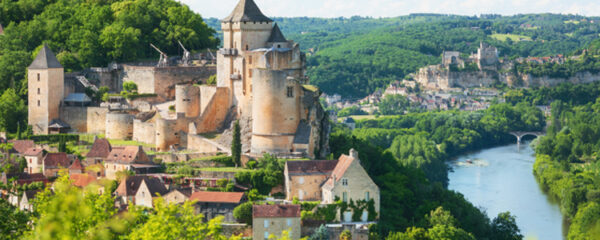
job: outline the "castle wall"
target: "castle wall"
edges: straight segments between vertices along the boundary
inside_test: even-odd
[[[133,140],[136,141],[148,144],[154,145],[155,143],[155,138],[156,132],[155,123],[148,121],[147,122],[143,122],[139,119],[135,119],[133,123]]]
[[[458,87],[461,88],[486,87],[490,86],[496,81],[505,81],[496,72],[492,71],[457,72],[450,72],[447,68],[443,68],[438,65],[421,68],[415,77],[417,82],[426,89],[434,90],[441,89],[445,90]]]
[[[237,42],[236,40],[241,39],[241,42],[239,42],[237,48],[241,50],[251,50],[265,47],[270,36],[273,27],[273,23],[269,22],[240,22],[238,23],[233,23],[234,33],[234,42]],[[234,31],[237,29],[241,29],[241,31]],[[239,36],[239,38],[235,37]]]
[[[201,153],[215,153],[220,152],[218,146],[209,140],[203,137],[202,136],[189,134],[188,137],[188,141],[187,148],[191,150],[195,150]]]
[[[217,91],[217,87],[213,86],[202,85],[201,87],[200,85],[200,113],[204,113]]]
[[[108,112],[108,108],[96,107],[88,107],[66,106],[61,107],[60,118],[62,120],[71,126],[72,130],[82,133],[105,134],[106,119],[106,115]]]
[[[300,103],[301,88],[297,82],[293,79],[288,79],[289,74],[288,71],[275,71],[264,69],[253,69],[253,110],[253,131],[251,152],[255,153],[270,152],[277,152],[281,153],[290,152],[294,135],[295,135],[300,119]],[[293,96],[287,96],[288,88],[292,88]]]
[[[28,87],[29,91],[28,98],[28,116],[29,122],[33,127],[34,134],[48,134],[48,126],[51,120],[59,118],[59,109],[61,102],[64,98],[64,71],[61,67],[54,69],[28,69]]]
[[[217,87],[213,98],[209,100],[202,112],[200,118],[196,121],[197,129],[197,133],[201,133],[214,132],[221,128],[226,118],[231,106],[230,89],[227,88]],[[204,97],[202,100],[202,104],[204,107]]]
[[[121,82],[126,82],[130,81],[136,83],[138,87],[138,93],[145,93],[152,94],[156,93],[154,88],[155,82],[154,71],[155,67],[147,66],[137,66],[123,65],[123,73]]]
[[[176,85],[176,113],[184,113],[185,117],[192,118],[197,117],[200,112],[200,88],[196,86],[190,85]]]
[[[114,112],[110,112],[106,114],[106,138],[111,139],[117,139],[124,140],[131,139],[133,135],[133,124],[134,116],[126,113]]]

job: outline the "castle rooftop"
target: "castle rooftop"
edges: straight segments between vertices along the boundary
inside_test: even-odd
[[[60,64],[55,55],[52,51],[47,45],[48,44],[44,44],[43,48],[40,50],[35,59],[32,63],[28,68],[31,69],[41,69],[58,68],[62,68],[64,67]]]
[[[229,16],[223,19],[222,22],[272,22],[274,21],[264,15],[253,0],[240,0],[240,1]]]
[[[286,42],[287,42],[286,38],[285,38],[277,24],[275,24],[272,30],[271,35],[268,40],[267,42],[273,43]]]

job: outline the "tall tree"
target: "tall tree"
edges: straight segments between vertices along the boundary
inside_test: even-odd
[[[232,140],[231,147],[232,158],[236,165],[237,166],[241,165],[241,153],[242,149],[241,136],[239,121],[236,120],[234,124]]]

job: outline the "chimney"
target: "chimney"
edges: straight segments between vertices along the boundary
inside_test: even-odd
[[[357,150],[356,152],[356,150],[352,148],[353,149],[350,149],[349,153],[352,158],[357,160],[359,159],[358,152]]]

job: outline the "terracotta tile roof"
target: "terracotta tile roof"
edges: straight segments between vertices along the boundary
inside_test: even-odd
[[[301,209],[300,205],[253,205],[253,218],[292,218],[301,217]]]
[[[327,174],[333,171],[337,164],[339,160],[312,160],[310,161],[287,161],[286,164],[289,173],[293,174],[312,173],[320,173]]]
[[[44,166],[46,169],[53,168],[66,168],[70,166],[70,161],[66,153],[48,153],[44,159],[43,164],[44,162]]]
[[[79,170],[83,171],[84,169],[84,168],[81,163],[79,159],[77,157],[74,162],[73,162],[69,168],[69,170]]]
[[[41,148],[30,148],[22,155],[29,156],[36,156],[43,152],[45,150]]]
[[[48,182],[48,179],[41,173],[35,173],[31,174],[25,173],[11,173],[7,174],[3,172],[0,178],[2,182],[6,184],[7,183],[9,179],[13,178],[17,179],[17,182],[19,185],[27,183],[38,182]]]
[[[112,147],[107,139],[96,139],[93,144],[91,150],[87,153],[86,157],[89,158],[107,158],[111,151],[112,151]]]
[[[29,149],[34,147],[35,145],[33,140],[8,140],[10,141],[8,142],[13,144],[13,149],[15,149],[18,153],[23,154]]]
[[[332,173],[332,177],[335,177],[335,181],[339,181],[345,173],[348,168],[354,160],[354,158],[350,156],[343,154],[342,154],[339,159],[337,164]]]
[[[118,147],[113,148],[106,160],[107,162],[130,163],[135,163],[148,162],[143,160],[146,160],[137,158],[140,157],[144,154],[142,149],[141,146],[125,146],[127,147],[117,148]]]
[[[96,181],[97,179],[95,176],[87,174],[71,174],[70,177],[71,180],[73,185],[79,187],[85,187]]]
[[[243,199],[244,193],[240,192],[207,192],[199,191],[201,192],[196,192],[191,195],[189,199],[191,201],[203,202],[226,203],[240,203]]]

